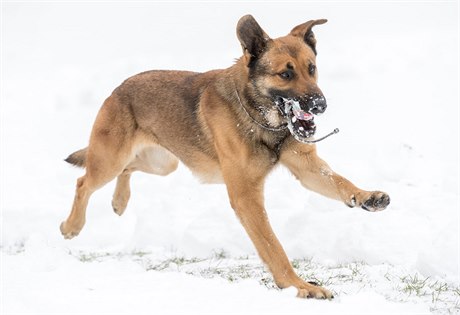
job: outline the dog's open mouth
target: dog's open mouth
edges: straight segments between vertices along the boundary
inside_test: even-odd
[[[311,137],[315,134],[316,130],[316,126],[314,122],[314,118],[313,114],[308,111],[302,110],[299,100],[277,97],[276,104],[280,110],[283,116],[285,116],[287,120],[287,124],[288,128],[293,136],[299,141],[305,140]]]

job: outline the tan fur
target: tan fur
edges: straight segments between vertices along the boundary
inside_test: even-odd
[[[61,225],[61,231],[65,238],[71,238],[79,234],[85,223],[86,208],[91,194],[116,177],[117,183],[112,202],[113,209],[119,216],[125,211],[130,195],[129,180],[133,172],[140,171],[164,176],[175,170],[180,160],[205,182],[222,182],[226,184],[231,205],[255,246],[260,256],[271,272],[277,285],[282,288],[293,286],[297,288],[299,297],[331,298],[332,294],[327,290],[304,281],[296,275],[282,247],[270,226],[264,207],[263,189],[265,178],[278,162],[286,166],[305,187],[327,197],[339,200],[350,206],[361,206],[367,202],[370,206],[367,210],[382,210],[388,203],[382,205],[371,203],[378,198],[390,201],[385,193],[364,191],[331,170],[328,165],[317,156],[315,146],[299,143],[286,130],[270,131],[253,121],[267,122],[267,126],[276,127],[284,121],[273,113],[276,109],[270,94],[271,89],[290,90],[301,95],[307,93],[320,93],[317,83],[317,75],[308,75],[308,63],[315,63],[315,40],[310,28],[316,24],[323,24],[325,20],[310,21],[294,28],[290,35],[275,40],[269,39],[251,16],[245,16],[239,21],[237,29],[239,38],[243,48],[243,56],[231,68],[201,73],[178,71],[152,71],[139,74],[128,79],[107,98],[99,112],[93,127],[88,147],[70,155],[67,161],[73,164],[86,167],[86,174],[78,179],[74,203],[70,215]],[[296,80],[287,82],[278,75],[285,67],[288,62],[297,72]],[[266,116],[250,104],[251,100],[266,107]],[[255,71],[251,79],[249,71]]]

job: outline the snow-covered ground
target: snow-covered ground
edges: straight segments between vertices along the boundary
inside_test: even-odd
[[[460,311],[459,246],[459,63],[458,2],[320,3],[279,2],[195,3],[98,2],[94,3],[27,3],[2,3],[0,148],[1,160],[1,285],[0,308],[2,314],[276,314],[327,314],[454,313]],[[321,88],[328,99],[328,112],[317,119],[319,135],[338,127],[342,132],[318,144],[319,153],[334,169],[363,188],[389,192],[392,202],[387,210],[376,214],[350,208],[303,189],[285,169],[276,169],[266,183],[266,206],[272,225],[298,272],[307,279],[319,282],[336,293],[333,301],[296,300],[294,290],[275,290],[271,278],[260,263],[249,240],[229,206],[224,185],[200,185],[185,167],[165,178],[138,173],[133,176],[131,201],[123,217],[114,215],[110,205],[113,182],[96,193],[90,201],[86,226],[78,238],[68,241],[62,239],[58,227],[70,210],[76,180],[83,172],[62,162],[69,153],[85,146],[98,108],[111,91],[128,76],[149,69],[183,69],[199,71],[227,67],[242,53],[234,31],[239,17],[251,12],[271,37],[283,36],[294,26],[310,19],[329,18],[329,23],[315,27]]]

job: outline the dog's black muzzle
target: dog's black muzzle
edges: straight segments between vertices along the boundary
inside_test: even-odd
[[[301,107],[306,107],[304,110],[311,113],[315,115],[319,115],[325,112],[325,111],[327,107],[327,103],[325,97],[321,94],[316,93],[314,94],[308,95],[303,98],[300,99],[300,103]]]
[[[316,126],[314,120],[314,116],[324,113],[327,107],[327,103],[325,97],[319,93],[315,93],[311,94],[308,94],[301,97],[295,97],[293,98],[280,96],[279,93],[275,98],[275,102],[282,116],[286,118],[287,127],[296,140],[303,143],[312,144],[327,138],[328,137],[339,132],[338,128],[335,129],[330,133],[318,139],[310,140],[308,139],[316,133]]]
[[[316,126],[314,122],[314,115],[318,115],[324,113],[327,107],[326,100],[322,94],[318,93],[311,94],[308,94],[301,97],[288,98],[280,96],[276,97],[275,103],[283,116],[286,118],[288,127],[291,133],[297,139],[302,142],[306,142],[308,138],[312,137],[316,131]]]

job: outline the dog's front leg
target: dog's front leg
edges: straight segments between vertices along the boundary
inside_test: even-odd
[[[273,276],[276,284],[281,288],[293,286],[297,288],[299,297],[310,297],[323,299],[326,298],[330,299],[333,295],[327,290],[315,285],[310,284],[300,279],[295,273],[280,243],[274,233],[270,225],[263,203],[263,182],[265,178],[266,172],[262,171],[260,165],[253,165],[247,164],[244,168],[238,163],[230,163],[222,166],[223,175],[226,183],[231,204],[244,228],[255,246],[260,257],[269,269]],[[252,161],[258,161],[255,157]]]
[[[385,209],[390,202],[390,198],[386,193],[379,191],[366,191],[358,188],[348,180],[331,170],[327,163],[318,157],[315,146],[304,144],[297,142],[289,142],[281,153],[280,160],[300,181],[304,187],[330,198],[342,201],[349,207],[360,207],[368,211],[379,211]]]

